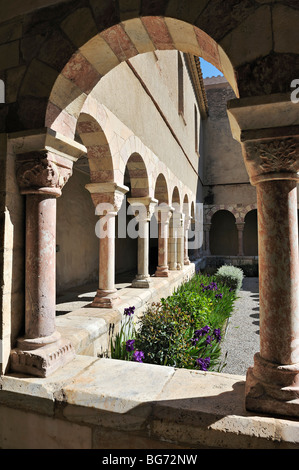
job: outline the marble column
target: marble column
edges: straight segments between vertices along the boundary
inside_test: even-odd
[[[168,260],[169,270],[177,270],[178,259],[177,246],[177,234],[178,230],[179,214],[175,211],[174,211],[171,218],[170,217],[169,229],[169,233],[168,254]]]
[[[179,224],[177,232],[177,268],[178,270],[182,270],[184,266],[184,238],[185,240],[184,233],[184,226],[185,214],[180,212],[179,217]]]
[[[238,233],[238,256],[243,256],[244,254],[244,249],[243,238],[245,222],[242,223],[236,223],[236,225]]]
[[[122,203],[124,195],[129,189],[125,186],[121,186],[114,183],[91,183],[86,185],[86,189],[90,192],[94,204],[96,208],[96,214],[100,216],[100,219],[96,225],[96,234],[99,238],[99,283],[95,298],[91,304],[91,307],[108,308],[112,308],[117,297],[117,290],[115,287],[115,219]]]
[[[250,182],[256,187],[257,196],[259,250],[260,336],[260,350],[254,357],[254,364],[249,369],[246,377],[245,400],[246,408],[251,411],[295,417],[299,417],[299,275],[298,252],[297,190],[299,163],[299,123],[298,109],[291,109],[290,100],[274,102],[268,98],[263,104],[254,102],[249,107],[251,100],[239,103],[233,103],[231,113],[232,128],[241,142],[246,167],[250,177]],[[240,128],[236,133],[236,123]]]
[[[184,227],[184,265],[189,265],[190,263],[188,252],[189,251],[188,244],[190,224],[191,224],[192,217],[188,215],[185,216]]]
[[[149,288],[151,279],[149,273],[149,251],[150,221],[154,211],[155,207],[158,202],[156,199],[149,197],[142,197],[138,198],[127,198],[138,223],[138,265],[137,267],[138,271],[136,276],[132,283],[132,287],[141,288]]]
[[[73,161],[77,159],[78,152],[82,154],[83,148],[76,144],[72,147],[69,142],[65,143],[61,140],[55,140],[50,131],[45,130],[44,134],[35,134],[32,138],[28,135],[23,139],[17,138],[17,179],[21,192],[26,198],[26,228],[25,279],[25,333],[23,337],[18,338],[16,348],[11,351],[11,371],[42,377],[47,376],[74,358],[75,352],[73,347],[69,340],[62,338],[55,325],[56,303],[56,198],[60,196],[62,188],[72,174]],[[35,147],[44,147],[42,151],[28,150]],[[73,152],[73,156],[62,153],[65,149]],[[50,147],[55,144],[58,150]]]
[[[169,224],[170,218],[174,209],[170,206],[161,204],[157,208],[156,214],[158,225],[158,265],[155,274],[156,277],[168,277],[169,273],[168,266],[168,248],[169,228]]]

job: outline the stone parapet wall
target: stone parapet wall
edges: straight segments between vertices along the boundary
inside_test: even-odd
[[[14,375],[0,377],[0,448],[5,449],[143,449],[150,457],[152,449],[193,449],[196,456],[196,449],[222,448],[227,449],[297,449],[299,444],[299,422],[288,419],[254,415],[244,410],[244,397],[245,377],[241,376],[168,367],[77,355],[75,359],[48,378],[42,379]]]
[[[63,337],[71,341],[77,354],[90,356],[107,355],[112,331],[117,332],[119,329],[125,307],[135,306],[135,312],[134,317],[139,318],[152,302],[157,302],[162,298],[172,294],[176,288],[183,283],[189,280],[194,274],[201,260],[197,260],[196,262],[184,267],[183,270],[171,272],[168,278],[157,278],[153,277],[151,288],[138,288],[128,287],[121,290],[115,308],[111,309],[88,307],[78,309],[64,315],[60,315],[56,317],[56,327]]]

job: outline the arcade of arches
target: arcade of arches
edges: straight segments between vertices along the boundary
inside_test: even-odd
[[[298,105],[290,99],[292,79],[299,77],[298,5],[288,0],[278,2],[218,0],[141,2],[137,1],[34,0],[5,5],[0,25],[1,75],[6,87],[6,102],[1,107],[1,180],[2,372],[16,371],[39,376],[48,375],[74,359],[74,350],[70,341],[59,334],[55,324],[56,284],[62,291],[83,281],[97,283],[93,309],[112,309],[118,295],[114,275],[128,271],[133,272],[132,287],[147,290],[160,278],[166,279],[193,266],[197,259],[212,255],[256,257],[258,244],[260,304],[260,350],[247,374],[245,395],[247,410],[299,417],[299,296],[297,198],[299,133]],[[226,79],[203,82],[197,57],[202,57],[217,67]],[[121,236],[123,219],[127,227],[138,227],[139,237]],[[198,245],[188,246],[188,231],[192,231]],[[94,227],[105,232],[105,237],[95,236]]]

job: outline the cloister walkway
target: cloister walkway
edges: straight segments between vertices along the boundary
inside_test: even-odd
[[[221,372],[231,374],[246,375],[247,368],[253,365],[253,357],[255,353],[259,351],[259,281],[257,277],[246,277],[243,281],[242,287],[238,294],[238,298],[235,303],[234,311],[229,321],[225,336],[222,343],[222,362],[227,354],[226,361],[226,365]]]

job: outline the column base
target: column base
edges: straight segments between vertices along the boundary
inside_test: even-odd
[[[150,276],[136,276],[136,277],[132,282],[132,287],[137,288],[149,288],[151,285],[151,280]]]
[[[177,264],[178,263],[173,263],[169,265],[169,270],[172,271],[176,271],[178,269]]]
[[[182,270],[183,268],[183,264],[181,263],[177,263],[177,270]]]
[[[158,266],[156,270],[155,275],[157,277],[168,277],[169,275],[168,266]]]
[[[287,365],[278,365],[262,359],[258,352],[254,357],[254,366],[248,369],[246,377],[245,398],[245,405],[247,410],[252,411],[282,416],[299,417],[299,364]]]
[[[190,265],[191,263],[189,259],[185,259],[184,261],[184,265]]]
[[[12,372],[16,372],[38,377],[47,377],[64,365],[74,359],[75,355],[75,351],[70,341],[60,337],[60,334],[56,332],[51,338],[48,344],[46,338],[39,338],[31,340],[30,339],[22,338],[18,340],[17,348],[13,349],[10,356],[11,362],[10,368]]]
[[[113,308],[115,301],[117,298],[117,290],[104,290],[98,289],[95,297],[93,301],[89,306],[91,307],[100,308]]]

